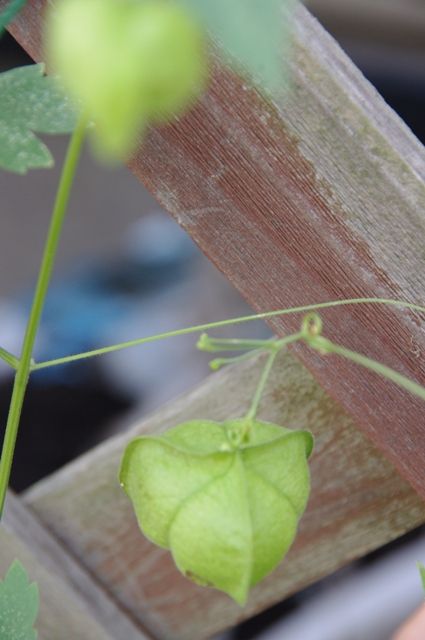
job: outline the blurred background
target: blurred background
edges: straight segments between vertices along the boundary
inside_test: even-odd
[[[250,309],[228,283],[200,253],[186,234],[166,215],[128,170],[98,167],[87,152],[81,164],[37,346],[36,359],[45,360],[188,325],[250,313]],[[208,373],[208,355],[196,352],[194,335],[155,343],[85,362],[56,368],[33,375],[26,403],[11,484],[19,492],[115,432],[123,431],[137,418],[152,411],[202,380]],[[421,602],[422,593],[414,562],[425,559],[425,531],[419,530],[350,566],[221,636],[222,640],[388,640],[401,621]],[[307,6],[337,40],[360,69],[421,140],[425,141],[425,0],[355,0],[310,0]],[[56,169],[33,171],[25,177],[0,172],[0,344],[15,353],[19,351],[59,172],[67,140],[52,137],[47,141],[56,159]],[[0,70],[31,62],[9,36],[0,39]],[[0,425],[5,423],[12,382],[8,369],[0,363]],[[260,323],[237,328],[237,336],[265,337],[271,334],[266,326]]]

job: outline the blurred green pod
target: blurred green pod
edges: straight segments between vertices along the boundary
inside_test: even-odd
[[[125,159],[134,149],[148,123],[164,121],[181,112],[202,92],[206,75],[206,61],[202,30],[187,11],[172,2],[148,0],[60,0],[48,11],[45,35],[45,50],[49,65],[61,78],[65,87],[94,122],[93,141],[98,154],[106,159]]]

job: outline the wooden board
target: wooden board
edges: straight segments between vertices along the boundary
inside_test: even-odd
[[[149,636],[143,633],[119,608],[76,562],[41,525],[33,515],[13,495],[8,495],[4,517],[0,530],[0,576],[3,576],[15,558],[19,559],[25,567],[31,580],[37,582],[39,589],[40,609],[36,624],[40,640],[148,640]],[[15,640],[6,637],[1,640]]]
[[[356,428],[346,413],[329,398],[294,357],[288,354],[280,356],[263,399],[260,417],[289,427],[311,429],[317,442],[311,464],[313,490],[307,512],[301,523],[300,533],[288,557],[268,579],[254,590],[245,609],[241,609],[226,596],[190,583],[175,569],[168,553],[155,547],[140,534],[129,502],[118,484],[117,476],[121,455],[130,438],[141,433],[155,433],[192,418],[221,419],[243,415],[247,410],[264,361],[264,356],[213,375],[198,389],[162,410],[127,433],[107,442],[30,490],[25,499],[42,520],[115,598],[157,638],[164,640],[199,640],[235,624],[335,570],[350,561],[383,544],[425,521],[425,507],[417,495],[398,475],[393,467]]]
[[[367,82],[330,37],[302,6],[298,6],[294,22],[294,41],[290,63],[292,90],[267,99],[216,61],[208,93],[193,111],[175,124],[152,131],[130,167],[257,311],[339,298],[381,296],[425,302],[425,218],[424,155],[422,146]],[[425,452],[424,403],[379,378],[334,357],[324,359],[299,346],[295,351],[324,387],[339,400],[373,442],[378,445],[420,493],[425,496]],[[423,316],[409,312],[368,306],[324,313],[326,332],[337,341],[372,356],[423,384],[425,380],[424,359],[425,337]],[[32,0],[12,27],[11,32],[35,59],[41,58],[42,0]],[[270,323],[279,335],[294,329],[299,320],[284,319]]]

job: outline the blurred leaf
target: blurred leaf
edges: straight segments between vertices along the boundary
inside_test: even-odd
[[[419,563],[418,564],[418,568],[419,570],[422,583],[423,590],[425,591],[425,567],[423,564]]]
[[[11,0],[8,5],[0,14],[0,37],[3,31],[25,5],[27,0]]]
[[[36,640],[37,634],[33,627],[38,612],[39,602],[38,586],[34,583],[30,583],[26,571],[19,561],[15,560],[9,569],[4,580],[0,584],[0,640]]]
[[[178,0],[203,22],[213,41],[221,45],[222,52],[227,53],[240,70],[245,71],[264,88],[272,90],[281,86],[284,76],[284,47],[288,42],[290,22],[289,18],[293,4],[293,0]]]
[[[44,66],[39,64],[17,68],[0,74],[0,167],[22,174],[31,168],[49,167],[53,165],[53,159],[48,149],[33,133],[69,133],[74,128],[76,120],[75,112],[56,79],[44,75]]]

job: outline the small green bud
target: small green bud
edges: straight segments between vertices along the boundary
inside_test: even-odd
[[[196,345],[197,349],[201,350],[202,351],[209,351],[210,345],[210,339],[207,333],[202,333],[199,337],[199,338]]]
[[[184,110],[199,94],[203,87],[206,73],[206,66],[202,34],[199,27],[184,10],[171,2],[147,0],[62,0],[48,13],[46,33],[46,52],[50,65],[61,77],[66,88],[95,122],[94,141],[98,152],[107,159],[125,158],[133,151],[140,135],[149,123],[165,121]]]
[[[209,366],[212,371],[216,371],[219,370],[222,365],[222,359],[218,358],[214,359],[209,362]]]
[[[170,550],[178,568],[189,578],[200,584],[214,587],[227,593],[241,605],[245,603],[250,588],[271,572],[283,559],[294,539],[298,522],[305,508],[310,488],[307,460],[313,445],[311,433],[303,431],[291,431],[273,424],[240,419],[220,423],[202,420],[182,424],[157,437],[140,437],[129,443],[123,458],[120,474],[121,484],[132,501],[141,530],[154,543]]]

